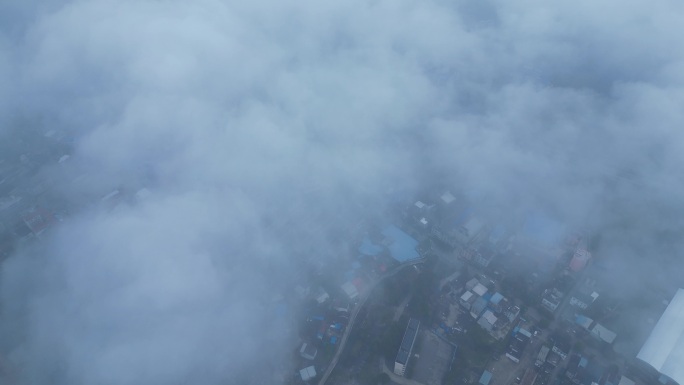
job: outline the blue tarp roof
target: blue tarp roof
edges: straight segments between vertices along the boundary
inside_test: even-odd
[[[592,319],[585,316],[584,315],[576,314],[575,317],[575,323],[581,326],[585,326],[586,324],[590,324],[593,322]]]
[[[393,258],[400,262],[404,262],[420,258],[416,248],[419,242],[395,226],[391,225],[384,229],[382,233],[384,236],[391,239],[391,243],[388,247]]]
[[[532,213],[527,216],[523,229],[523,234],[527,237],[546,246],[550,246],[560,241],[565,233],[565,226],[561,223],[556,221],[549,217],[539,213]]]
[[[492,376],[492,372],[491,374],[490,372],[485,370],[482,375],[479,381],[479,384],[484,385],[488,385],[491,380]]]
[[[497,292],[490,298],[490,302],[494,304],[498,304],[504,297],[503,295],[498,292]]]
[[[373,244],[369,238],[365,237],[362,241],[362,242],[358,249],[359,253],[369,256],[373,256],[377,255],[381,253],[383,249],[382,246],[377,245]]]

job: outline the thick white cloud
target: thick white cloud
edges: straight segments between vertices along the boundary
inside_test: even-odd
[[[132,1],[7,2],[0,33],[0,121],[33,118],[46,127],[70,131],[76,139],[74,154],[64,170],[45,169],[57,182],[54,188],[82,207],[41,244],[4,262],[2,280],[4,352],[21,370],[18,378],[28,384],[121,384],[218,383],[270,374],[292,346],[293,332],[268,308],[272,297],[301,273],[299,261],[334,258],[344,249],[334,238],[364,215],[380,213],[382,194],[389,187],[421,188],[425,183],[450,183],[482,193],[484,204],[518,213],[539,205],[574,225],[586,225],[608,233],[605,255],[632,256],[625,273],[640,271],[641,247],[672,256],[683,249],[680,243],[659,244],[662,231],[680,228],[682,179],[679,175],[682,147],[684,56],[679,40],[684,10],[676,1],[648,4],[621,1],[555,2],[356,0],[339,2],[253,1]],[[118,186],[130,190],[147,185],[153,193],[147,201],[106,213],[90,203]]]

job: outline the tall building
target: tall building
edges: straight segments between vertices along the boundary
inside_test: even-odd
[[[419,330],[420,322],[415,319],[410,319],[395,361],[394,369],[394,373],[398,375],[404,376],[415,342]]]

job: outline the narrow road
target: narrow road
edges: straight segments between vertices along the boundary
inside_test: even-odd
[[[385,279],[393,276],[404,268],[407,267],[423,263],[426,259],[422,258],[414,261],[407,262],[396,267],[394,270],[383,276],[372,284],[365,292],[361,294],[361,298],[359,302],[355,307],[350,317],[349,322],[342,337],[338,348],[334,356],[323,375],[317,385],[324,385],[337,364],[338,361],[346,345],[347,340],[350,334],[357,316],[372,292],[374,291],[375,287]]]

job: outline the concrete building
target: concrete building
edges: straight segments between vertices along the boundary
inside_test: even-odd
[[[456,198],[452,195],[450,191],[445,191],[440,197],[441,203],[444,205],[448,205],[452,203]]]
[[[535,366],[540,367],[542,367],[546,361],[548,355],[551,349],[547,346],[542,346],[535,362]]]
[[[497,324],[498,319],[490,310],[486,310],[483,315],[482,315],[478,321],[478,324],[483,328],[489,332],[490,332],[494,329],[496,322]]]
[[[610,345],[613,343],[617,336],[617,334],[598,323],[595,323],[591,329],[590,333],[593,337]]]
[[[470,310],[471,307],[477,298],[471,291],[465,291],[461,297],[460,296],[459,304],[467,310]]]
[[[508,358],[517,363],[520,362],[523,353],[531,338],[531,333],[524,329],[520,328],[515,332],[510,344],[507,350],[506,355]]]
[[[401,376],[404,376],[417,336],[420,324],[418,320],[414,319],[410,319],[395,361],[394,369],[394,373]]]
[[[479,283],[473,287],[472,292],[477,295],[481,297],[485,295],[488,291],[487,287],[485,286],[480,283]]]
[[[300,375],[302,380],[306,382],[316,377],[316,371],[314,366],[310,366],[300,370]]]
[[[319,287],[316,293],[316,300],[318,304],[322,304],[326,302],[330,297],[328,293],[321,287]]]
[[[560,304],[564,294],[555,288],[551,289],[552,290],[546,289],[544,292],[542,298],[541,305],[550,312],[554,313]]]
[[[471,307],[470,311],[470,315],[475,319],[477,319],[482,315],[485,310],[487,306],[488,302],[487,300],[481,297],[478,297],[475,301]]]
[[[341,288],[345,293],[348,297],[351,300],[355,299],[359,294],[357,289],[355,285],[351,282],[345,282],[341,287]]]
[[[303,343],[303,344],[300,349],[300,356],[308,360],[314,360],[317,354],[317,349],[312,345],[308,343]]]
[[[572,295],[569,301],[569,305],[577,307],[583,310],[587,309],[599,296],[599,294],[595,292],[590,292],[587,290],[579,290]]]

